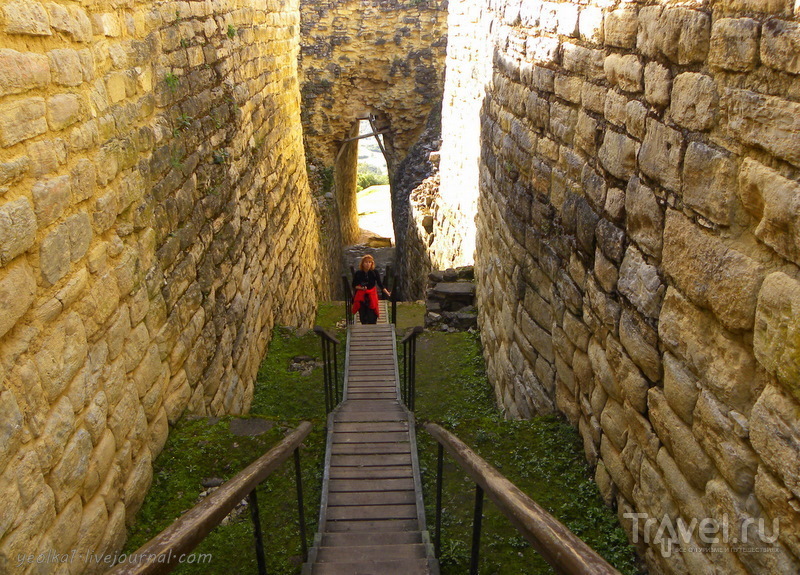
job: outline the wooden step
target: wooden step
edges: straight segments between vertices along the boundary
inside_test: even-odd
[[[345,444],[337,443],[332,445],[331,455],[348,455],[371,454],[381,455],[390,454],[408,454],[410,458],[410,442],[398,443],[384,443],[371,442],[367,443]]]
[[[430,573],[426,559],[372,561],[367,563],[318,563],[313,566],[312,575],[420,575]]]
[[[426,557],[426,547],[421,543],[415,544],[391,544],[340,546],[332,547],[324,546],[320,547],[317,556],[317,562],[336,562],[363,563],[376,561],[422,559]]]
[[[401,505],[416,504],[416,496],[414,490],[372,492],[349,492],[329,493],[328,506],[335,506],[374,505]]]
[[[376,479],[372,478],[352,479],[330,479],[328,483],[330,494],[347,492],[362,493],[374,491],[379,492],[398,490],[414,489],[413,477],[404,477],[402,478],[392,478]]]
[[[321,540],[321,546],[346,546],[369,545],[388,545],[411,544],[423,543],[422,534],[418,531],[410,532],[382,532],[374,533],[370,532],[338,533],[323,533]]]
[[[404,532],[415,531],[419,529],[419,525],[417,520],[382,519],[378,520],[365,521],[353,520],[326,521],[326,532],[340,533],[345,532],[349,533],[356,532],[367,532],[371,533],[378,532]]]

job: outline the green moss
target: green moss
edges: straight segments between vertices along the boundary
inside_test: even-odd
[[[584,458],[581,439],[575,429],[558,417],[537,417],[527,421],[505,421],[495,406],[494,395],[487,382],[478,336],[465,333],[450,334],[438,332],[421,335],[417,347],[417,419],[435,421],[452,431],[520,488],[561,521],[624,574],[633,574],[639,571],[636,556],[617,520],[615,513],[604,505]],[[441,567],[443,575],[464,573],[468,570],[475,483],[445,454],[443,522]],[[519,534],[506,518],[488,500],[485,504],[481,548],[481,574],[537,574],[554,572]],[[436,443],[420,426],[418,433],[418,442],[429,529],[433,530],[436,462]]]

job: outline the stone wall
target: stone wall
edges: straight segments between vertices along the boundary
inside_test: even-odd
[[[325,231],[328,237],[340,236],[345,245],[355,243],[358,237],[358,222],[355,198],[356,142],[343,144],[344,140],[356,134],[358,117],[374,115],[379,129],[388,131],[384,136],[390,180],[393,185],[393,212],[403,215],[411,187],[398,188],[394,185],[399,166],[422,135],[429,117],[441,100],[444,71],[446,36],[446,2],[439,0],[302,0],[301,5],[301,53],[300,57],[303,127],[308,159],[319,170],[335,169],[332,203],[338,222],[331,217],[328,222],[339,225],[340,229]],[[398,246],[403,243],[404,222],[394,230]],[[341,261],[341,252],[334,253],[328,243],[329,261]],[[341,270],[331,270],[330,282],[339,287],[336,277]]]
[[[484,3],[451,3],[449,32],[462,49],[450,50],[445,101],[460,109],[443,115],[442,185],[478,191],[476,279],[485,358],[500,403],[513,418],[558,409],[578,428],[604,498],[616,507],[629,532],[638,529],[639,545],[653,573],[780,573],[800,570],[800,346],[800,202],[800,85],[798,4],[788,0],[728,0],[685,2],[538,2],[495,0]],[[665,515],[672,521],[708,518],[727,522],[734,540],[719,541],[716,553],[668,553],[653,541]],[[741,528],[748,526],[751,546],[760,520],[771,530],[779,520],[772,552],[752,553],[741,541]],[[464,134],[462,116],[479,123],[480,152]],[[479,160],[479,174],[450,167],[463,148],[463,161]],[[709,547],[695,527],[688,546]],[[483,70],[487,56],[492,59],[491,75],[469,74],[468,70]],[[631,522],[632,512],[645,514],[658,523]],[[460,69],[464,80],[451,86],[450,71]]]
[[[311,325],[315,304],[316,220],[304,169],[297,68],[299,9],[295,1],[90,2],[86,3],[9,0],[0,5],[0,257],[0,565],[2,573],[33,572],[17,565],[18,554],[107,552],[118,549],[151,481],[151,462],[164,446],[169,424],[186,412],[217,415],[247,411],[256,372],[274,324]],[[79,559],[58,572],[81,573],[88,565]]]

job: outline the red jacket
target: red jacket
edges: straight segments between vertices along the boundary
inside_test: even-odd
[[[377,287],[365,290],[355,290],[355,294],[353,300],[352,313],[357,313],[362,303],[366,302],[368,306],[374,310],[377,316],[379,316],[379,309]]]

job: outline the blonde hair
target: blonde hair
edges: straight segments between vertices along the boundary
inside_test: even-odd
[[[374,259],[372,255],[366,254],[368,255],[363,256],[359,265],[360,270],[365,272],[369,270],[364,268],[366,263],[372,263],[373,269],[375,264],[375,263]]]

